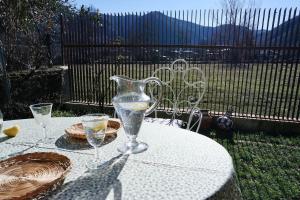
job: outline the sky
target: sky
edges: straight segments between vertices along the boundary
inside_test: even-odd
[[[78,7],[83,4],[88,6],[92,6],[99,10],[102,13],[108,13],[129,12],[152,11],[175,10],[198,9],[218,9],[222,8],[221,3],[222,0],[73,0],[74,4]],[[293,8],[298,7],[300,10],[300,0],[255,0],[255,7],[260,8]]]

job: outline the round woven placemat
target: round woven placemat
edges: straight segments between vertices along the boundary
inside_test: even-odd
[[[83,128],[82,123],[76,123],[78,124],[74,124],[70,127],[66,129],[65,130],[66,134],[71,137],[73,138],[86,140],[85,132],[84,132]],[[107,128],[105,132],[106,136],[109,137],[114,137],[121,126],[121,123],[119,119],[112,118],[108,120]]]
[[[70,159],[65,156],[56,153],[46,152],[35,152],[37,153],[32,153],[21,155],[4,160],[0,162],[0,199],[30,199],[42,197],[63,183],[66,173],[71,169],[71,163]]]

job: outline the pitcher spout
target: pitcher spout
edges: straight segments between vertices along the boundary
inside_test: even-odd
[[[117,84],[120,80],[127,81],[131,81],[131,79],[125,76],[121,75],[113,75],[115,76],[111,76],[110,79],[111,80],[113,80],[117,82]]]
[[[140,86],[144,86],[145,83],[144,80],[138,80],[132,79],[128,77],[121,75],[113,75],[115,76],[111,76],[110,79],[111,80],[113,80],[117,82],[117,85],[134,85],[139,87]]]
[[[111,76],[110,79],[110,80],[114,80],[114,81],[118,82],[118,81],[120,78],[120,76],[114,75],[115,76]]]
[[[118,76],[114,76],[116,75],[112,76],[111,75],[110,80],[112,80],[116,81],[118,78]]]

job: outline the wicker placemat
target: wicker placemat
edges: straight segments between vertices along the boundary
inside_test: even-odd
[[[70,127],[66,129],[65,130],[66,134],[71,137],[73,138],[86,140],[85,132],[84,132],[83,128],[82,123],[76,123],[78,124],[74,124]],[[106,135],[106,137],[114,137],[121,126],[121,123],[119,119],[112,118],[108,120],[107,129],[105,133]]]
[[[56,153],[46,152],[37,152],[17,156],[1,161],[0,162],[0,199],[28,199],[39,198],[45,196],[49,192],[56,188],[63,183],[66,175],[69,171],[71,167],[71,163],[70,159],[65,156]]]

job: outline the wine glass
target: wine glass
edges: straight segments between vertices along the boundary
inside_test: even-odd
[[[86,163],[87,168],[92,169],[98,169],[101,164],[99,157],[99,152],[98,148],[102,145],[105,138],[105,131],[107,127],[109,116],[105,114],[100,114],[96,113],[98,114],[89,114],[82,116],[82,123],[86,136],[88,143],[93,146],[95,150],[95,159],[91,160]]]
[[[44,139],[40,142],[45,144],[51,142],[53,138],[48,138],[47,135],[47,128],[51,119],[51,115],[53,103],[38,103],[38,104],[34,104],[29,106],[36,122],[43,128],[44,138]]]

